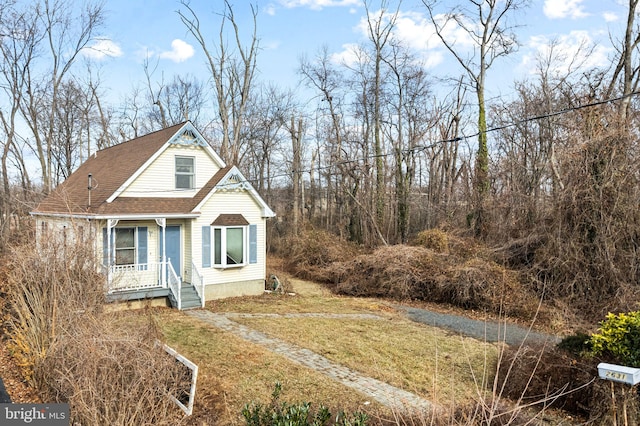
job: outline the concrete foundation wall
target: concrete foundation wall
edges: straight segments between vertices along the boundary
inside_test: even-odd
[[[205,300],[209,300],[220,299],[229,297],[250,296],[260,295],[264,293],[265,287],[264,279],[260,279],[258,280],[253,280],[220,284],[214,284],[206,285],[205,290]]]

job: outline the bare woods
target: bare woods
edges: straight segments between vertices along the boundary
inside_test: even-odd
[[[96,44],[109,25],[104,8],[99,3],[37,0],[0,3],[0,86],[5,93],[0,111],[0,234],[0,250],[13,238],[29,238],[30,210],[38,200],[99,149],[190,119],[228,163],[235,163],[279,215],[271,224],[270,243],[309,228],[323,231],[368,248],[408,243],[424,229],[438,229],[477,240],[494,249],[497,261],[523,273],[523,286],[549,301],[559,301],[594,319],[606,311],[635,307],[638,277],[638,116],[637,0],[629,0],[627,21],[612,35],[608,64],[595,66],[589,60],[597,47],[585,39],[569,52],[559,40],[550,40],[531,63],[531,72],[511,82],[500,76],[520,45],[518,22],[526,21],[528,1],[418,2],[412,10],[429,23],[448,57],[458,67],[444,76],[435,74],[407,41],[397,37],[405,5],[384,0],[362,2],[363,42],[353,48],[350,63],[338,61],[328,49],[313,45],[299,60],[297,90],[260,80],[260,7],[222,2],[215,11],[181,1],[175,22],[206,58],[206,75],[166,75],[153,57],[140,66],[145,77],[131,92],[114,99],[100,75],[109,65],[95,62]],[[469,35],[471,52],[463,51],[448,34]],[[498,78],[503,96],[494,96],[489,82]],[[484,37],[476,37],[472,22],[479,22]]]

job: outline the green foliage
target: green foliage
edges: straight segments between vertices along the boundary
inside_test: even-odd
[[[617,361],[627,366],[634,367],[640,367],[640,311],[615,314],[609,313],[604,321],[600,325],[599,333],[593,334],[590,339],[592,350],[595,355],[609,355],[615,357]]]
[[[319,426],[331,425],[340,426],[366,426],[367,416],[363,413],[356,412],[351,415],[347,415],[342,412],[337,414],[333,423],[330,423],[332,415],[329,409],[321,404],[316,413],[312,413],[310,402],[304,402],[296,404],[291,404],[284,402],[280,403],[279,399],[282,392],[282,386],[278,381],[273,392],[271,403],[267,406],[257,403],[248,404],[243,408],[242,414],[248,426],[308,426],[306,425]]]
[[[579,356],[592,351],[592,344],[590,336],[584,333],[575,333],[577,334],[570,335],[563,338],[560,343],[557,344],[558,348],[566,351],[574,355]]]

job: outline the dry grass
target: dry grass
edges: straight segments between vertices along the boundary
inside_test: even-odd
[[[290,402],[310,401],[315,405],[321,402],[330,407],[352,411],[366,408],[375,412],[383,409],[370,400],[335,382],[316,372],[289,361],[257,345],[249,343],[235,336],[205,325],[192,318],[173,310],[156,311],[158,322],[161,326],[166,342],[199,366],[199,373],[194,414],[188,421],[189,424],[217,424],[232,425],[245,424],[240,414],[243,406],[252,401],[268,402],[276,382],[282,383],[284,391],[282,400]]]
[[[436,403],[445,405],[452,401],[469,401],[478,394],[474,378],[491,380],[491,376],[495,371],[498,349],[495,345],[484,344],[473,339],[451,336],[441,330],[412,323],[399,319],[364,320],[360,319],[285,318],[275,320],[271,318],[243,318],[235,320],[252,328],[313,351],[339,364],[347,366],[363,374],[416,393]]]
[[[411,322],[400,315],[387,303],[374,299],[365,299],[331,295],[322,286],[289,277],[295,296],[269,294],[258,297],[230,299],[208,303],[207,308],[217,312],[260,313],[332,313],[349,314],[366,313],[380,315],[381,320],[309,318],[234,318],[234,320],[296,345],[306,348],[362,373],[421,395],[427,399],[445,405],[453,403],[471,403],[484,391],[483,379],[490,382],[496,367],[498,347],[471,339],[452,336],[440,330]],[[243,424],[240,414],[243,405],[253,401],[268,402],[276,381],[283,384],[284,400],[291,403],[309,401],[316,406],[321,403],[333,409],[350,411],[365,410],[375,419],[391,419],[394,415],[384,407],[323,375],[296,364],[261,347],[202,323],[177,311],[162,309],[153,311],[165,341],[199,366],[200,370],[193,418],[188,421],[193,424]]]

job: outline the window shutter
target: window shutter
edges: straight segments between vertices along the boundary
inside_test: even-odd
[[[253,224],[249,226],[249,263],[253,264],[257,263],[257,225]]]
[[[148,263],[148,236],[147,227],[137,227],[138,241],[138,258],[137,263],[145,265],[142,267],[145,271],[147,268],[146,264]]]
[[[211,267],[211,233],[210,226],[202,226],[202,267],[204,268]]]

